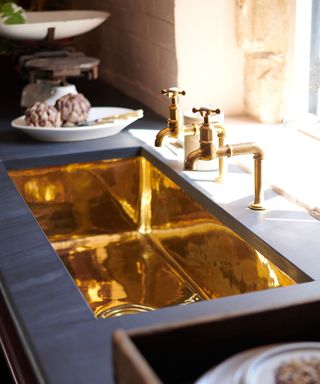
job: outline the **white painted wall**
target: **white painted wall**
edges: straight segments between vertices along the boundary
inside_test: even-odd
[[[139,100],[150,107],[156,112],[166,116],[168,112],[168,99],[160,94],[161,89],[177,85],[186,90],[187,95],[180,98],[184,109],[211,103],[225,111],[229,116],[243,113],[243,63],[242,54],[236,43],[235,22],[235,0],[104,0],[80,0],[75,3],[78,8],[102,9],[111,12],[111,16],[102,27],[83,36],[81,47],[87,54],[95,55],[101,59],[100,77],[125,93]]]
[[[234,0],[175,0],[175,16],[176,50],[178,65],[178,83],[189,93],[183,100],[183,109],[210,103],[222,109],[228,115],[235,115],[243,113],[243,53],[237,45],[235,25],[236,21]]]

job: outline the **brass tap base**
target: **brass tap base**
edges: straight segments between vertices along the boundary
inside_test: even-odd
[[[252,210],[261,211],[266,210],[266,208],[262,205],[258,203],[250,203],[248,207],[249,208]]]
[[[215,182],[219,184],[223,184],[224,182],[224,177],[222,176],[217,176],[214,180]]]

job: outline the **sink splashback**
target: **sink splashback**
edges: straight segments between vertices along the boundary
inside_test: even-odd
[[[292,279],[251,246],[194,201],[187,193],[144,158],[138,157],[127,159],[118,159],[34,169],[11,171],[10,175],[40,225],[97,317],[109,317],[155,309],[180,304],[186,304],[208,299],[294,284]]]

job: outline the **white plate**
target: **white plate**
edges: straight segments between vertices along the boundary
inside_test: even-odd
[[[285,344],[268,350],[260,354],[253,359],[245,373],[243,375],[243,382],[247,384],[269,384],[275,382],[275,373],[278,367],[287,362],[296,360],[299,361],[308,360],[313,358],[319,361],[320,359],[320,342],[298,342],[300,343]]]
[[[197,380],[195,384],[274,384],[274,373],[276,368],[282,363],[291,359],[315,357],[319,358],[320,350],[320,342],[300,342],[298,343],[289,343],[273,345],[267,345],[243,351],[227,359],[217,366],[211,369]]]
[[[207,372],[197,380],[195,384],[240,384],[241,376],[243,375],[239,374],[239,368],[247,367],[252,358],[258,355],[257,354],[266,350],[265,346],[261,347],[255,348],[254,349],[246,350],[242,352],[232,356],[224,361],[220,364]]]
[[[76,36],[89,31],[93,29],[105,21],[110,15],[110,13],[102,11],[76,10],[67,10],[63,11],[52,11],[26,12],[26,23],[22,24],[17,24],[7,25],[0,21],[0,35],[8,38],[22,40],[41,40],[45,38],[47,34],[48,28],[55,28],[54,39],[61,39]]]
[[[120,120],[115,122],[89,126],[73,127],[35,127],[26,125],[24,115],[10,122],[13,127],[22,131],[34,138],[41,141],[56,142],[67,142],[88,140],[106,137],[115,135],[139,118],[136,117],[130,118],[126,120]],[[92,107],[88,117],[88,121],[116,114],[124,113],[133,111],[132,109],[116,107]]]

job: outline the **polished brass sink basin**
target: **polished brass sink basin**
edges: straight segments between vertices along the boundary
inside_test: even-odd
[[[235,294],[294,284],[293,280],[252,247],[231,230],[206,211],[178,186],[142,157],[127,159],[119,159],[17,171],[11,171],[10,175],[33,213],[96,315],[100,317],[108,317],[156,309],[161,307],[183,304]]]

